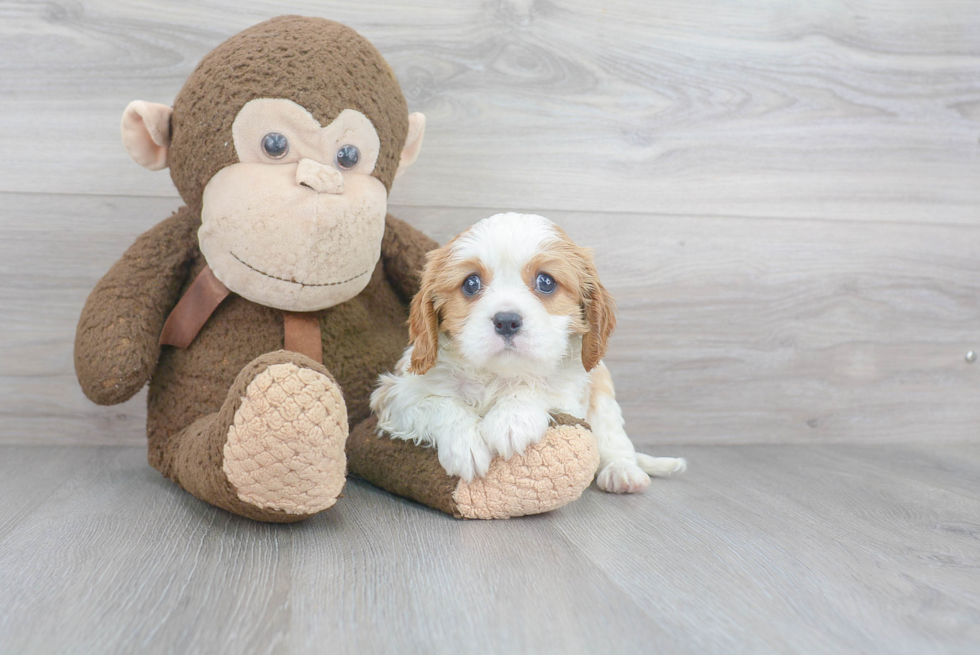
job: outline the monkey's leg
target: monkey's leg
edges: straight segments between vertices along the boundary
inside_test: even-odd
[[[494,459],[486,476],[467,483],[457,477],[447,475],[439,462],[435,449],[415,445],[411,442],[377,435],[375,416],[355,426],[347,445],[349,472],[391,493],[412,499],[459,518],[491,519],[536,514],[554,510],[578,498],[591,483],[599,464],[599,455],[595,439],[585,422],[561,413],[554,416],[555,423],[538,444],[528,448],[524,455],[517,455],[508,460]]]
[[[240,372],[219,411],[203,417],[171,437],[160,448],[161,457],[151,463],[195,497],[242,516],[268,522],[291,522],[301,520],[333,506],[344,485],[346,472],[345,444],[348,434],[347,411],[341,392],[325,368],[302,355],[281,351],[259,356]]]

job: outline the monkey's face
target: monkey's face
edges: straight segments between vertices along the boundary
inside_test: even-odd
[[[322,19],[286,15],[256,25],[228,39],[203,58],[175,99],[174,107],[141,101],[132,101],[123,114],[122,135],[126,149],[137,162],[153,171],[169,167],[176,186],[190,209],[201,212],[200,248],[216,277],[235,293],[260,304],[291,311],[316,311],[347,301],[365,289],[378,262],[384,233],[388,188],[418,158],[426,120],[421,113],[410,114],[392,70],[369,42],[347,26]]]
[[[205,186],[199,240],[202,252],[217,278],[235,293],[260,304],[293,311],[312,311],[336,305],[357,296],[366,286],[379,258],[385,222],[387,191],[372,173],[378,158],[380,143],[376,129],[362,113],[348,108],[324,127],[303,107],[290,100],[262,98],[248,102],[237,115],[231,131],[240,162],[221,169]]]

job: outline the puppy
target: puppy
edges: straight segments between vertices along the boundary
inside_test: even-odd
[[[392,374],[382,374],[370,405],[377,416],[379,432],[436,447],[440,463],[447,472],[468,481],[485,474],[494,456],[509,458],[540,440],[550,426],[549,412],[563,412],[588,421],[597,440],[601,460],[596,484],[603,490],[618,493],[642,492],[650,483],[650,476],[666,476],[686,469],[684,459],[652,457],[636,453],[626,433],[609,372],[601,360],[616,322],[613,300],[599,281],[590,250],[576,246],[560,228],[542,216],[509,213],[486,218],[428,255],[420,290],[411,303],[409,326],[411,343]]]

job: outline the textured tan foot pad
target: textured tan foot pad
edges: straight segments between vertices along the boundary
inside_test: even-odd
[[[223,470],[241,500],[261,508],[280,510],[292,514],[312,514],[332,507],[343,488],[346,471],[345,443],[348,435],[346,406],[338,386],[322,373],[290,363],[271,365],[250,382],[229,430],[224,448]]]
[[[584,490],[591,484],[599,463],[599,455],[594,437],[590,431],[578,425],[558,425],[550,429],[539,443],[527,449],[524,455],[517,455],[506,461],[499,458],[493,461],[486,476],[469,483],[460,480],[453,494],[458,513],[464,518],[481,519],[496,519],[536,514],[551,511],[579,498]]]

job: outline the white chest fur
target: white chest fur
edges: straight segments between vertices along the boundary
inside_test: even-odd
[[[439,387],[446,385],[450,394],[462,400],[482,417],[502,399],[517,398],[533,403],[550,412],[563,412],[585,420],[589,404],[589,395],[591,386],[590,375],[583,367],[580,354],[581,345],[578,337],[572,337],[565,354],[553,367],[527,367],[525,361],[515,361],[512,372],[508,375],[472,368],[467,362],[456,357],[451,347],[442,350],[438,364],[429,374],[436,373],[440,378],[437,383]]]
[[[473,368],[464,360],[456,356],[452,348],[441,349],[437,364],[422,376],[414,376],[424,387],[424,394],[455,398],[469,407],[480,417],[485,416],[499,401],[509,398],[518,398],[535,404],[547,411],[566,413],[581,419],[587,418],[592,377],[583,367],[580,355],[580,344],[570,343],[566,355],[552,368],[545,370],[526,369],[515,362],[515,374],[503,376],[497,373]],[[396,366],[402,376],[412,376],[408,371],[412,351],[410,347]]]

